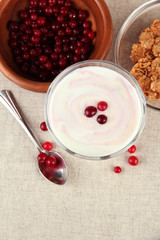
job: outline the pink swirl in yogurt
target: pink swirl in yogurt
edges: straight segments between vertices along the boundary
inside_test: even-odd
[[[52,95],[50,103],[49,114],[49,120],[52,131],[58,140],[68,149],[80,155],[92,157],[103,157],[115,153],[128,145],[133,139],[136,136],[139,129],[142,112],[140,103],[137,92],[127,79],[118,73],[105,67],[93,66],[87,66],[89,67],[84,67],[74,70],[63,78],[63,80],[58,83]],[[97,116],[102,113],[99,110],[92,118],[87,118],[84,114],[84,109],[90,106],[96,106],[102,99],[108,104],[108,108],[103,112],[107,117],[107,124],[97,124]]]

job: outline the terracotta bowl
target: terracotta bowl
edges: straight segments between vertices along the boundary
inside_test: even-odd
[[[40,92],[46,92],[51,82],[39,82],[27,76],[19,70],[13,60],[11,51],[8,45],[9,31],[8,33],[7,24],[9,20],[18,20],[18,12],[26,8],[28,4],[28,0],[1,0],[0,3],[0,63],[0,69],[3,74],[9,79],[21,87],[31,91]],[[112,21],[110,13],[108,8],[104,1],[105,0],[97,0],[99,1],[91,0],[72,0],[77,8],[81,9],[87,9],[89,12],[89,19],[92,23],[92,29],[96,32],[96,36],[94,44],[94,49],[89,59],[105,59],[111,46],[113,29],[112,28]]]

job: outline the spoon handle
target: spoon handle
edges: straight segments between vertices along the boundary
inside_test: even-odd
[[[32,131],[27,123],[23,117],[18,109],[18,107],[14,97],[10,91],[6,90],[2,90],[1,92],[0,90],[0,100],[4,105],[12,114],[16,119],[21,126],[27,134],[31,140],[38,150],[39,152],[44,151],[44,150],[41,145],[37,139],[34,135]]]

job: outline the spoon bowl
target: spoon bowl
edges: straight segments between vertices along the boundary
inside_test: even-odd
[[[43,152],[47,153],[48,156],[53,156],[57,159],[57,163],[55,167],[50,167],[45,163],[39,163],[38,161],[39,170],[43,177],[44,177],[48,180],[56,184],[62,185],[65,184],[68,178],[68,169],[64,160],[62,156],[58,153],[54,151],[45,151],[42,147],[38,140],[33,133],[31,129],[22,115],[18,109],[17,104],[11,92],[7,90],[2,90],[0,93],[0,100],[4,105],[12,114],[27,134],[31,140],[38,150],[39,152]]]
[[[57,165],[54,167],[48,167],[45,162],[43,163],[38,162],[40,172],[42,175],[44,177],[52,182],[56,183],[57,184],[61,184],[61,185],[65,184],[66,181],[68,177],[68,172],[67,167],[65,163],[60,154],[56,153],[58,152],[49,151],[48,153],[47,151],[48,156],[52,156],[56,158],[57,162]]]

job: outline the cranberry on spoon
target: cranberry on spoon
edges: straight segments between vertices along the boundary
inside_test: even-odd
[[[6,90],[2,90],[0,93],[0,100],[8,110],[9,110],[19,123],[27,134],[33,143],[41,154],[40,159],[41,158],[38,162],[39,169],[41,174],[47,179],[54,183],[61,185],[65,184],[68,178],[68,170],[64,160],[60,154],[54,151],[48,151],[43,149],[39,142],[34,135],[29,126],[24,119],[17,108],[17,103],[16,105],[15,100],[11,92]],[[50,163],[48,163],[48,164],[53,165],[53,159],[57,159],[56,160],[58,164],[55,165],[55,167],[50,167],[45,163],[46,155],[45,155],[46,153],[49,157],[53,157],[52,162],[50,158]]]

